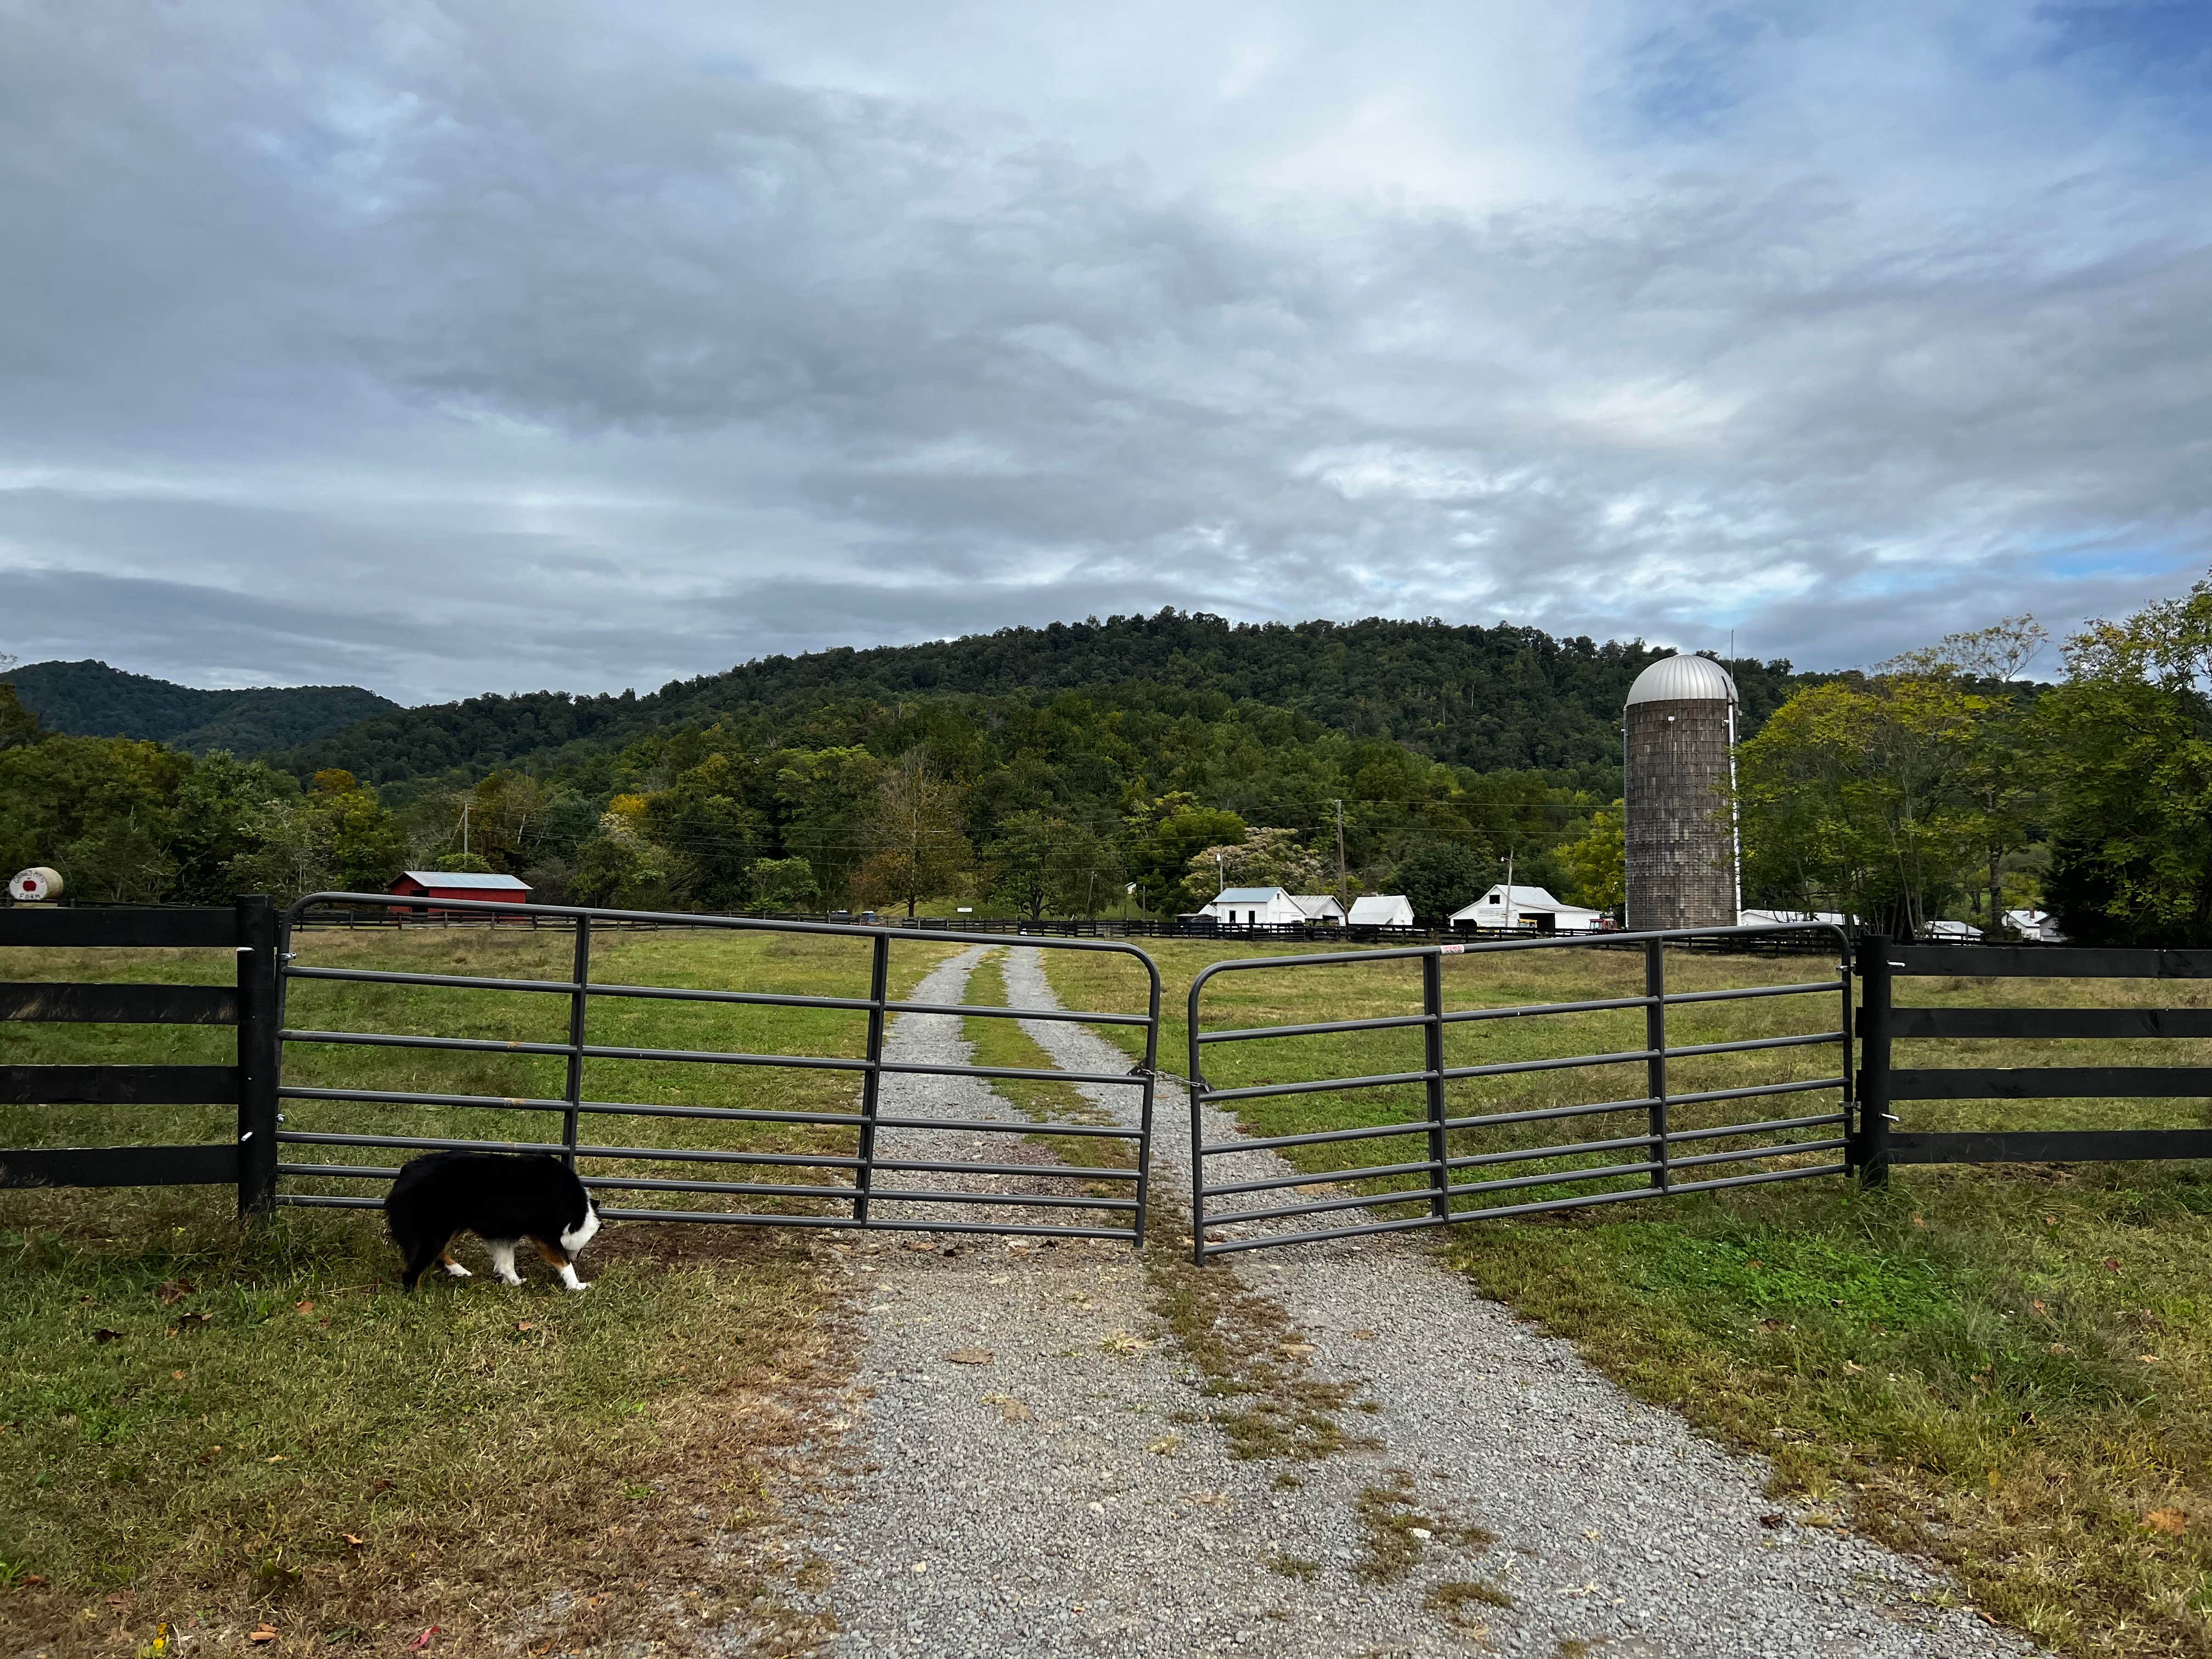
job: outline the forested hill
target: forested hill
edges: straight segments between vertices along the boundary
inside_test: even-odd
[[[72,662],[50,661],[19,667],[9,675],[19,698],[46,730],[64,734],[151,739],[199,754],[220,748],[243,754],[292,748],[401,708],[389,699],[357,686],[314,686],[275,689],[198,690],[116,669],[90,659]]]
[[[301,774],[341,766],[369,781],[388,782],[604,752],[650,732],[728,720],[786,722],[813,708],[963,695],[1035,701],[1076,691],[1112,704],[1206,715],[1246,702],[1280,708],[1353,736],[1394,740],[1436,759],[1481,771],[1528,768],[1595,780],[1618,771],[1620,711],[1634,676],[1666,652],[1632,643],[1555,638],[1533,628],[1370,619],[1350,623],[1233,624],[1216,617],[1164,611],[1156,615],[1019,629],[918,645],[769,657],[641,696],[576,696],[548,691],[391,711],[276,757]],[[1746,732],[1759,726],[1790,690],[1789,663],[1731,662],[1743,695]]]

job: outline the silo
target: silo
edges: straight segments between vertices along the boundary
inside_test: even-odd
[[[1636,930],[1736,925],[1740,907],[1737,841],[1729,800],[1738,694],[1731,676],[1716,661],[1696,655],[1675,655],[1654,663],[1636,679],[1627,696],[1624,720],[1627,925]]]

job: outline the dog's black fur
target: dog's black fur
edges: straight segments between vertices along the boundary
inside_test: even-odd
[[[561,1160],[550,1155],[442,1152],[412,1159],[399,1170],[384,1206],[392,1237],[405,1261],[402,1287],[410,1291],[428,1269],[441,1261],[458,1278],[470,1273],[450,1255],[451,1242],[463,1231],[474,1232],[491,1248],[496,1274],[504,1283],[520,1284],[513,1261],[517,1244],[529,1239],[570,1290],[587,1288],[574,1274],[574,1258],[598,1230],[600,1218],[585,1186]]]

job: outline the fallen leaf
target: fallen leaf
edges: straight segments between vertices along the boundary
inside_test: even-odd
[[[158,1301],[164,1305],[171,1305],[193,1291],[195,1287],[191,1281],[184,1279],[166,1281],[160,1285],[155,1293]]]
[[[2143,1525],[2148,1528],[2169,1536],[2179,1537],[2185,1529],[2187,1522],[2185,1515],[2179,1510],[2169,1507],[2161,1507],[2152,1510],[2143,1517]]]
[[[2063,1343],[2054,1343],[2050,1345],[2049,1351],[2051,1354],[2057,1356],[2069,1355],[2072,1352],[2069,1346]]]
[[[1758,1322],[1758,1328],[1767,1331],[1778,1331],[1785,1328],[1784,1322],[1776,1318],[1767,1317]]]
[[[979,1365],[993,1364],[995,1357],[994,1350],[973,1346],[957,1348],[946,1352],[942,1357],[946,1362],[965,1365]]]
[[[94,1341],[98,1345],[103,1345],[120,1339],[123,1334],[117,1330],[106,1328],[99,1328],[93,1332]]]
[[[284,1455],[275,1455],[264,1459],[265,1463],[272,1464],[289,1460]]]
[[[1846,1373],[1851,1375],[1857,1375],[1862,1373],[1864,1368],[1856,1363],[1846,1360],[1844,1364],[1844,1369]]]
[[[523,1321],[518,1322],[516,1329],[520,1332],[528,1332],[539,1328],[536,1322]]]
[[[393,1483],[390,1479],[379,1477],[371,1481],[368,1490],[371,1495],[375,1495],[392,1489]]]
[[[2103,1260],[2102,1265],[2109,1272],[2117,1273],[2120,1271],[2120,1264],[2116,1258],[2107,1257]]]
[[[316,1305],[312,1299],[304,1299],[294,1304],[294,1312],[303,1316],[311,1316]]]
[[[353,1547],[362,1547],[365,1546],[365,1540],[362,1536],[343,1531],[339,1535],[347,1545]]]
[[[915,1241],[906,1243],[903,1248],[909,1252],[922,1253],[934,1251],[938,1247],[933,1243],[924,1241]]]
[[[1761,1526],[1770,1528],[1780,1528],[1785,1522],[1786,1517],[1782,1512],[1769,1512],[1761,1515],[1759,1518]]]
[[[2161,1357],[2155,1354],[2145,1352],[2138,1356],[2139,1362],[2148,1364],[2157,1364],[2163,1363]]]
[[[184,1314],[179,1320],[179,1328],[202,1327],[212,1322],[213,1316],[211,1312],[200,1311]]]
[[[1356,1329],[1351,1334],[1354,1340],[1370,1341],[1376,1340],[1376,1334],[1372,1329]]]
[[[1030,1407],[1018,1400],[1001,1393],[995,1393],[984,1395],[981,1403],[997,1407],[1003,1419],[1011,1422],[1032,1420],[1033,1413]]]
[[[1308,1358],[1316,1352],[1316,1344],[1292,1341],[1281,1344],[1279,1351],[1285,1357],[1296,1359]]]
[[[185,1372],[181,1370],[173,1370],[172,1373],[173,1380],[183,1381],[185,1376]]]
[[[433,1625],[407,1644],[407,1651],[421,1651],[428,1646],[434,1636],[441,1631],[441,1626]]]
[[[259,1644],[274,1644],[278,1640],[278,1633],[273,1626],[264,1623],[256,1626],[249,1634],[247,1638],[250,1643]]]
[[[1928,1224],[1922,1215],[1915,1213],[1912,1218],[1912,1223],[1917,1227],[1925,1229]]]
[[[2032,1310],[2035,1314],[2041,1316],[2046,1314],[2047,1310],[2045,1303],[2039,1299],[2033,1299],[2030,1304]]]
[[[47,1581],[43,1576],[36,1574],[24,1575],[19,1582],[27,1587],[38,1587],[44,1586]]]

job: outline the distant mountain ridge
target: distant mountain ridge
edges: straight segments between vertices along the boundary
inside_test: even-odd
[[[1155,615],[1018,629],[921,644],[769,657],[641,696],[578,696],[548,691],[392,709],[270,758],[301,774],[339,766],[380,784],[520,764],[537,768],[611,750],[648,733],[726,720],[790,726],[811,709],[862,702],[896,704],[958,696],[1041,702],[1073,693],[1114,705],[1216,714],[1242,702],[1281,708],[1357,737],[1393,740],[1438,760],[1481,771],[1528,768],[1617,789],[1620,709],[1636,674],[1669,652],[1635,642],[1556,638],[1534,628],[1386,620],[1249,624],[1167,609]],[[1742,731],[1753,732],[1795,686],[1789,662],[1730,661],[1743,696]]]
[[[402,708],[389,699],[356,685],[200,690],[122,671],[95,659],[28,664],[8,674],[22,704],[38,716],[44,729],[63,734],[149,739],[199,754],[222,748],[244,755],[291,749]]]

